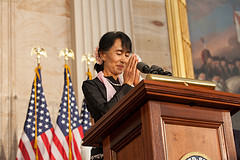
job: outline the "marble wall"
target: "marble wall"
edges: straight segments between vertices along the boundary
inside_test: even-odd
[[[167,70],[172,71],[171,58],[168,34],[168,30],[166,12],[166,7],[165,0],[132,0],[132,11],[134,32],[136,53],[138,53],[141,57],[144,62],[150,65],[158,65]]]
[[[48,54],[48,58],[42,57],[41,59],[42,73],[42,81],[44,90],[52,121],[55,124],[62,94],[64,75],[64,59],[58,57],[60,49],[67,47],[71,47],[70,18],[70,5],[68,0],[1,0],[0,3],[0,55],[0,107],[0,159],[15,159],[17,146],[23,130],[23,127],[26,116],[31,91],[32,83],[35,75],[34,70],[37,64],[35,56],[30,55],[31,49],[34,47],[40,46],[45,48]]]

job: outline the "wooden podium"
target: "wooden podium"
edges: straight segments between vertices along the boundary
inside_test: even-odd
[[[83,145],[88,146],[103,146],[104,156],[104,160],[180,160],[194,152],[201,155],[207,159],[216,160],[237,160],[232,129],[231,115],[237,112],[240,108],[240,95],[206,89],[198,87],[148,80],[143,80],[133,89],[96,123],[85,134],[83,141]]]

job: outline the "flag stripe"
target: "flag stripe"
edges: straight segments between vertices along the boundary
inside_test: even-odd
[[[42,137],[46,138],[44,137],[46,137],[45,133],[42,133],[40,137],[39,135],[37,139],[38,141],[38,146],[39,152],[38,152],[43,159],[45,160],[49,159],[49,155],[50,151],[49,153],[44,143],[44,139]],[[46,139],[45,140],[46,142]]]
[[[53,130],[55,129],[51,128],[50,130],[46,131],[44,136],[42,136],[42,137],[44,141],[45,146],[49,154],[51,151],[51,143],[50,143],[52,140],[53,134]]]
[[[52,127],[51,129],[45,132],[46,133],[41,135],[42,138],[47,151],[49,154],[51,151],[51,147],[49,141],[50,140],[52,140],[52,131],[50,131],[54,129]]]
[[[82,139],[79,132],[79,128],[82,126],[79,127],[72,132],[74,132],[74,136],[77,143],[78,148],[80,149],[81,147]]]
[[[44,160],[45,160],[42,155],[42,151],[41,153],[42,150],[44,153],[44,148],[40,148],[44,145],[38,145],[38,156],[39,158],[37,159]],[[41,142],[40,144],[42,144]],[[40,146],[40,147],[39,148],[39,146]]]
[[[63,158],[64,159],[68,159],[68,154],[69,150],[68,149],[68,145],[65,140],[65,138],[61,131],[60,132],[60,127],[59,129],[58,125],[56,125],[55,132],[53,136],[53,141],[52,145],[54,143],[57,149],[56,148],[53,152],[52,150],[52,155],[57,159],[57,155],[54,155],[59,152]],[[51,148],[52,149],[53,151],[53,148]],[[60,141],[61,140],[63,141]]]
[[[83,134],[82,124],[79,128],[78,126],[78,130],[80,134],[82,140],[84,137],[84,132]]]
[[[20,147],[17,151],[16,160],[20,160],[24,158],[21,157],[23,157],[22,152],[20,149]],[[21,143],[23,142],[18,142]]]
[[[69,151],[68,137],[67,135],[66,140],[58,125],[56,126],[57,130],[56,129],[55,133],[58,138],[60,143],[64,149],[66,157],[69,158],[69,153],[68,155]]]
[[[53,160],[57,160],[55,159],[59,160],[63,159],[63,158],[58,149],[54,142],[51,144],[51,150],[50,159]]]
[[[19,153],[17,158],[21,159],[22,156],[25,160],[31,160],[28,153],[26,148],[24,144],[20,138],[19,149],[21,150],[18,150],[18,154]],[[24,153],[26,154],[21,154]]]
[[[72,150],[73,158],[73,159],[77,159],[76,155],[76,151],[74,151],[78,148],[75,148],[74,141],[74,136],[73,134],[73,139],[72,148],[73,152]]]
[[[56,159],[61,158],[55,154],[58,154],[59,153],[63,159],[68,159],[66,152],[60,141],[56,135],[54,135],[53,138],[53,143],[51,144],[53,144],[57,147],[55,148],[54,149],[56,150],[53,150],[53,145],[52,147],[51,145],[52,154]]]
[[[23,132],[22,137],[21,139],[23,143],[27,150],[28,156],[29,154],[30,159],[34,159],[35,157],[35,155],[32,144],[29,140],[26,134],[24,133],[26,132]],[[23,155],[27,153],[23,152],[22,152]]]
[[[78,160],[81,160],[82,159],[80,153],[80,148],[78,144],[77,143],[77,142],[80,143],[78,142],[80,141],[76,141],[75,135],[77,135],[77,133],[73,134],[73,141],[74,155],[76,156]]]
[[[76,156],[75,152],[74,143],[72,141],[71,145],[72,149],[72,158],[73,160],[77,159]],[[73,134],[73,138],[74,140],[74,136]]]

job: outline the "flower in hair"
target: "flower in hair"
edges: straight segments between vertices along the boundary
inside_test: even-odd
[[[96,47],[95,49],[95,53],[96,63],[100,65],[103,63],[103,62],[99,55],[98,51],[99,47]]]

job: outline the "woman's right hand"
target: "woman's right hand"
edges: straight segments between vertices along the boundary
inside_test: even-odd
[[[134,83],[137,72],[136,67],[138,62],[137,57],[137,56],[133,53],[125,67],[123,75],[124,81],[124,83],[126,83],[130,85],[132,85]]]
[[[140,81],[140,72],[136,67],[135,79],[134,77],[133,85],[136,86]],[[137,62],[138,64],[138,59]]]

